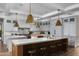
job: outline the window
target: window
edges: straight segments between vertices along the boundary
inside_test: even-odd
[[[74,22],[75,21],[74,18],[70,18],[70,22]]]
[[[64,19],[64,22],[68,22],[68,19]]]
[[[11,23],[11,20],[7,20],[7,23]]]
[[[15,19],[14,21],[13,19],[13,23],[16,23]]]

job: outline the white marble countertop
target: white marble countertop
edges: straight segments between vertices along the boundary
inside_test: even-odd
[[[20,39],[12,40],[12,43],[17,46],[20,45],[28,44],[35,43],[44,42],[49,41],[58,40],[63,38],[67,38],[65,37],[52,37],[54,38],[49,39],[51,38],[38,38],[26,39],[18,40]]]

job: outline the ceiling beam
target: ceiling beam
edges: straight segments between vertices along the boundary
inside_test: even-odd
[[[75,5],[70,6],[64,9],[65,11],[74,9],[79,7],[79,4],[75,4]]]
[[[27,16],[28,14],[28,13],[27,11],[25,15],[25,12],[13,10],[10,10],[9,13],[14,13],[12,14],[18,13],[18,14]],[[40,15],[34,14],[33,13],[31,14],[35,17],[42,17]]]
[[[66,12],[79,7],[79,4],[74,4],[76,5],[72,5],[68,7],[63,10],[65,12],[66,10]],[[56,11],[52,11],[54,12],[48,13],[42,16],[42,18],[46,17],[57,14],[59,12]]]

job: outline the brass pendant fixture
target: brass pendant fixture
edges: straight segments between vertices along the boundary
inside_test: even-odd
[[[56,23],[56,26],[62,26],[62,24],[60,20],[59,13],[60,9],[58,9],[58,19]]]
[[[33,21],[33,17],[31,13],[31,2],[30,4],[29,11],[29,15],[27,17],[26,23],[33,23],[34,19]]]
[[[17,12],[16,14],[16,20],[14,26],[15,27],[19,27],[19,25],[17,19]]]
[[[62,26],[61,22],[62,21],[58,20],[57,19],[56,26]]]

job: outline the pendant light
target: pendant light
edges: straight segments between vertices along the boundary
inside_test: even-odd
[[[33,23],[34,19],[33,21],[33,17],[31,13],[31,2],[30,4],[29,11],[29,15],[27,17],[26,23]]]
[[[56,23],[56,26],[62,26],[62,24],[60,20],[59,13],[60,9],[58,9],[58,19]]]
[[[15,27],[19,27],[19,25],[17,19],[17,12],[16,14],[16,20],[14,26]]]

